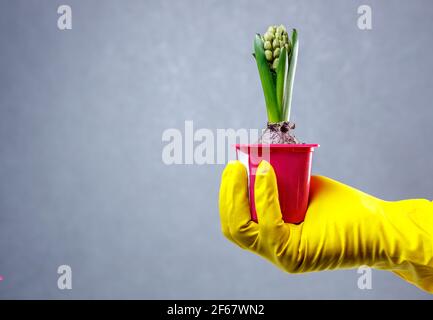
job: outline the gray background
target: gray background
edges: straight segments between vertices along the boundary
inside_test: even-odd
[[[266,119],[262,93],[255,64],[251,56],[253,35],[266,29],[268,24],[281,23],[299,29],[301,45],[292,116],[297,125],[297,134],[303,141],[321,143],[321,148],[315,153],[314,172],[332,177],[388,200],[416,197],[433,198],[432,160],[433,76],[433,1],[415,1],[245,1],[29,1],[1,0],[0,8],[0,274],[5,278],[0,284],[0,298],[369,298],[432,298],[425,293],[387,272],[373,271],[373,290],[358,290],[356,270],[338,271],[289,276],[253,254],[241,250],[224,239],[220,231],[217,200],[222,165],[164,165],[161,159],[163,131],[168,128],[183,128],[185,120],[193,120],[195,128],[262,128]],[[357,7],[362,4],[371,4],[373,12],[373,31],[362,31],[357,28]],[[57,6],[66,3],[72,6],[73,30],[57,30]],[[57,287],[57,266],[69,264],[73,272],[73,290],[60,291]]]

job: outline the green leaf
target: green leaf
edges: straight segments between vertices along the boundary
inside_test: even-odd
[[[283,102],[285,86],[288,70],[288,56],[286,48],[283,47],[280,54],[279,59],[278,65],[276,71],[277,78],[276,79],[276,92],[278,105],[281,113],[283,112]]]
[[[259,34],[256,34],[254,42],[254,51],[257,65],[265,98],[265,101],[267,110],[268,120],[272,123],[281,121],[281,110],[279,107],[276,95],[276,90],[274,76],[273,76],[268,63],[265,56],[263,42]]]
[[[289,70],[287,76],[285,90],[283,100],[283,105],[282,114],[284,121],[288,121],[290,117],[291,106],[293,95],[293,88],[297,62],[298,52],[298,41],[297,32],[294,28],[292,32],[291,43],[292,47],[289,64]]]

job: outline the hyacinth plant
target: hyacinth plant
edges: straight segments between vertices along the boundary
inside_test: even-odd
[[[293,29],[290,38],[284,25],[278,26],[270,26],[264,35],[256,34],[254,41],[254,51],[253,55],[256,61],[264,94],[268,119],[268,125],[261,138],[261,142],[266,143],[298,143],[295,137],[290,133],[290,129],[294,129],[294,124],[289,122],[293,90],[293,86],[296,69],[298,50],[298,41],[296,29]]]

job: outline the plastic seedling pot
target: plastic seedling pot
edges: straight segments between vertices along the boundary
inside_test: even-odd
[[[235,144],[236,149],[237,159],[243,163],[247,169],[249,181],[249,194],[250,208],[252,220],[257,222],[257,217],[254,199],[254,187],[257,168],[262,159],[268,161],[272,166],[275,172],[277,179],[278,190],[280,207],[282,212],[283,220],[287,223],[301,223],[304,219],[308,204],[310,184],[313,149],[320,146],[317,144]]]

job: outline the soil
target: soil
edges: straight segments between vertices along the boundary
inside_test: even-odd
[[[258,143],[269,144],[298,144],[300,143],[294,135],[293,131],[295,128],[295,124],[291,122],[287,122],[271,123],[268,122],[267,127],[263,132],[261,137],[259,139]]]

